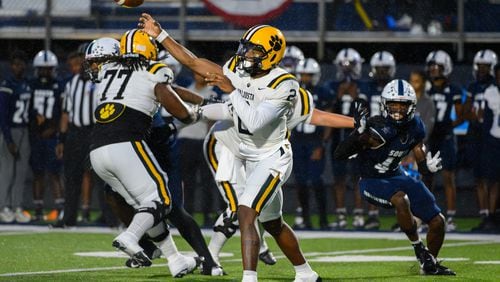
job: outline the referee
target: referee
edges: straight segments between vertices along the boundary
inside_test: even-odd
[[[65,192],[66,198],[62,222],[57,222],[54,227],[76,226],[80,194],[82,194],[82,220],[88,222],[90,218],[89,208],[90,204],[92,185],[92,176],[89,158],[90,137],[94,123],[95,123],[93,114],[97,104],[96,92],[96,85],[84,74],[82,65],[84,60],[84,55],[80,52],[74,52],[69,55],[67,61],[69,67],[73,75],[66,85],[64,96],[63,111],[59,127],[59,142],[56,148],[57,157],[64,160],[64,172]]]

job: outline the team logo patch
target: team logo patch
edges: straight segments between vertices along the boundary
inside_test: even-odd
[[[274,36],[271,36],[271,40],[269,42],[270,46],[272,47],[274,51],[278,51],[281,50],[283,43],[281,39],[276,35],[272,35]]]
[[[125,105],[118,103],[105,103],[100,105],[96,108],[95,115],[96,121],[100,123],[107,123],[111,122],[115,120],[120,116],[122,115],[126,107]]]

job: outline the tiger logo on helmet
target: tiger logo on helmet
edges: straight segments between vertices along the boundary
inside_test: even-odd
[[[279,65],[284,55],[286,47],[286,41],[284,36],[280,30],[274,27],[267,25],[258,25],[249,29],[240,40],[240,44],[236,55],[238,59],[238,68],[252,76],[261,73],[265,72]]]
[[[156,60],[158,55],[158,51],[156,43],[154,39],[150,37],[147,33],[142,30],[138,29],[133,29],[128,31],[121,37],[120,44],[120,53],[125,56],[142,56],[148,60]]]

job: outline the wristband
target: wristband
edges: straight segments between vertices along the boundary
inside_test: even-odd
[[[169,35],[167,31],[163,29],[162,29],[161,33],[156,37],[156,41],[160,43],[161,45],[161,42],[165,40],[165,39],[170,36]]]

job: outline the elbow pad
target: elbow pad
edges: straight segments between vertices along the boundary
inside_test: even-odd
[[[179,120],[184,123],[186,124],[190,124],[198,121],[201,117],[201,108],[199,105],[196,105],[188,107],[188,115],[186,118],[180,119]]]

